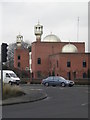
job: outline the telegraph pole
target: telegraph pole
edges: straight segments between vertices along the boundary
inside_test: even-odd
[[[77,19],[77,43],[79,39],[79,16]]]

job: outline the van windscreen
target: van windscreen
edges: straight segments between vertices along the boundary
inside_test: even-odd
[[[11,77],[17,78],[17,75],[13,73],[9,73]]]

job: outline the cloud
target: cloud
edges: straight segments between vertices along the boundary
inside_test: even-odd
[[[77,37],[77,19],[78,15],[80,19],[79,26],[80,34],[79,32],[80,37],[80,41],[84,41],[83,40],[87,42],[87,38],[88,22],[88,3],[84,3],[80,2],[81,3],[74,2],[76,3],[68,2],[61,3],[59,2],[36,2],[38,3],[30,2],[18,2],[11,2],[7,3],[3,3],[2,6],[3,10],[2,11],[3,17],[2,15],[3,23],[3,30],[2,28],[3,36],[3,41],[7,41],[9,43],[15,42],[16,40],[16,36],[19,32],[24,36],[24,40],[33,41],[35,41],[34,29],[34,25],[36,25],[39,18],[40,23],[44,26],[44,30],[42,38],[46,35],[52,32],[60,37],[60,39],[68,40],[69,38],[71,41],[75,41]]]

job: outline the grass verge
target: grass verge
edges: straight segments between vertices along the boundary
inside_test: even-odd
[[[13,86],[8,84],[4,84],[6,85],[3,85],[3,94],[2,98],[3,100],[13,97],[17,97],[22,95],[26,95],[25,94],[19,86]]]

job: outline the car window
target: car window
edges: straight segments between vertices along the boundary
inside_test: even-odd
[[[65,80],[65,78],[61,77],[60,78],[60,79]]]
[[[60,78],[55,76],[54,79],[55,81],[60,80],[58,79]]]
[[[53,77],[48,77],[47,80],[53,80]]]

